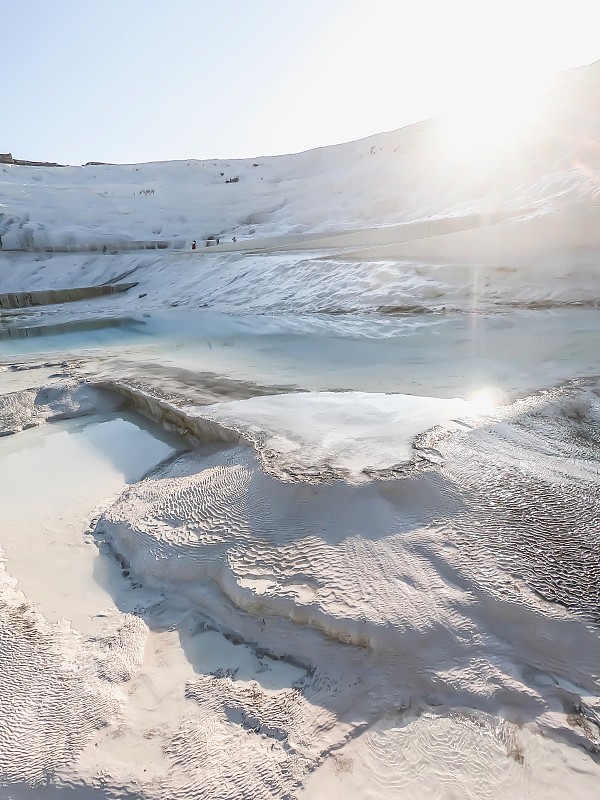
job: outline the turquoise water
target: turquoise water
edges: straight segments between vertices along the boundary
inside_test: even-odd
[[[390,316],[379,314],[304,314],[236,315],[207,310],[170,310],[105,317],[52,315],[50,320],[23,314],[0,334],[0,360],[56,354],[125,361],[144,372],[145,365],[211,373],[266,384],[281,384],[310,389],[404,392],[440,396],[465,396],[484,387],[493,387],[511,396],[551,386],[569,379],[594,375],[599,373],[600,321],[598,311],[582,307],[532,310],[514,309],[501,312],[472,314],[455,312]]]

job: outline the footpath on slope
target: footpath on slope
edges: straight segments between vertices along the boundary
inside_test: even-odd
[[[219,252],[268,252],[274,250],[308,250],[373,246],[397,243],[420,239],[426,239],[444,234],[486,227],[522,216],[527,210],[520,211],[464,214],[445,217],[422,219],[405,222],[360,228],[284,235],[260,236],[219,243],[201,240],[198,249],[189,252],[198,255]],[[80,242],[59,247],[53,245],[16,248],[3,248],[5,253],[62,253],[95,252],[106,254],[136,250],[181,250],[189,244],[181,239],[166,240],[109,240],[88,243]]]

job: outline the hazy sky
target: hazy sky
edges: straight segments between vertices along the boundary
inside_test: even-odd
[[[11,151],[16,157],[76,164],[92,160],[127,162],[198,157],[230,157],[291,152],[393,129],[452,107],[476,103],[482,87],[511,86],[548,73],[600,59],[600,0],[411,0],[83,0],[0,0],[0,152]]]

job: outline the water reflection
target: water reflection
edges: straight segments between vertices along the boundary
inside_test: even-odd
[[[0,321],[0,340],[29,339],[33,338],[59,336],[69,334],[82,333],[113,329],[134,331],[145,326],[146,321],[131,317],[110,317],[102,318],[71,320],[51,324],[29,325],[20,323],[14,324]]]

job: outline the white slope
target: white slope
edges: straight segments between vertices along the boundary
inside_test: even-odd
[[[419,220],[435,220],[427,235],[486,224],[508,216],[529,216],[597,205],[599,194],[598,180],[600,121],[595,111],[600,91],[600,63],[559,76],[534,127],[525,138],[511,140],[485,160],[455,152],[445,144],[443,120],[432,120],[355,142],[291,155],[239,160],[195,160],[134,165],[115,165],[53,168],[0,165],[0,227],[4,248],[88,246],[99,242],[154,241],[186,245],[214,233],[230,243],[234,236],[239,240],[276,236],[310,238],[322,233],[335,234]],[[369,234],[362,244],[392,242],[416,235],[410,231]],[[466,218],[439,226],[439,219],[460,215]],[[349,239],[345,245],[357,247],[361,241]]]

